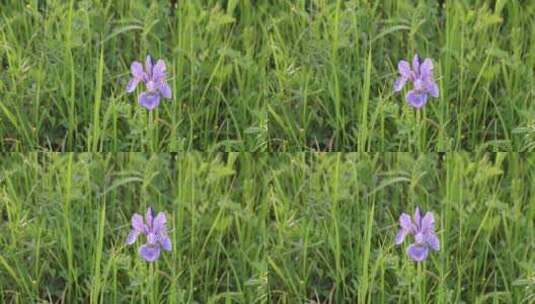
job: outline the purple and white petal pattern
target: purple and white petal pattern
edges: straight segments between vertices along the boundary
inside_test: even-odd
[[[407,79],[407,80],[411,78],[412,74],[411,68],[409,63],[406,61],[403,60],[398,63],[398,70],[401,76],[402,77]]]
[[[431,60],[432,59],[426,58],[422,64],[420,66],[420,74],[421,78],[425,78],[423,79],[429,78],[433,76],[433,64]]]
[[[414,214],[414,221],[417,228],[418,229],[420,229],[421,217],[421,215],[419,207],[416,207]]]
[[[150,228],[148,229],[152,229],[153,219],[153,212],[151,207],[148,207],[146,213],[145,212],[145,217],[146,225]]]
[[[413,58],[412,63],[413,72],[417,74],[415,75],[419,75],[419,68],[420,64],[419,61],[419,57],[416,53]]]
[[[414,261],[419,262],[420,262],[426,259],[428,255],[428,247],[417,244],[413,244],[408,247],[407,252],[407,253]]]
[[[164,61],[160,58],[155,64],[150,55],[145,58],[145,70],[143,70],[143,65],[139,62],[136,61],[132,63],[131,68],[132,77],[126,87],[127,94],[133,92],[139,83],[142,82],[145,84],[146,91],[141,93],[138,97],[138,101],[141,105],[151,111],[159,105],[161,97],[169,99],[172,97],[171,87],[166,83],[166,66]]]
[[[440,242],[437,236],[433,233],[430,233],[426,235],[425,240],[428,245],[434,250],[437,251],[440,249]]]
[[[402,90],[408,80],[409,79],[402,77],[398,77],[400,78],[397,78],[394,84],[394,92],[398,92]]]
[[[434,231],[434,217],[432,213],[431,212],[427,212],[421,221],[421,225],[420,229],[425,233],[429,231]]]
[[[126,242],[129,246],[134,243],[140,234],[144,234],[146,238],[146,243],[139,248],[139,253],[142,258],[148,262],[152,262],[158,259],[160,255],[160,249],[162,248],[167,251],[171,251],[171,241],[167,234],[166,217],[164,213],[160,211],[154,218],[153,211],[150,207],[146,210],[145,219],[137,213],[132,216],[132,226],[133,228],[130,232],[127,238]]]
[[[172,247],[171,246],[171,242],[169,237],[165,235],[166,236],[160,236],[159,242],[163,249],[167,251],[171,251]]]
[[[133,92],[141,80],[140,80],[136,78],[131,78],[133,79],[130,79],[126,87],[126,91],[129,93]]]
[[[161,83],[159,89],[160,92],[163,97],[169,99],[172,97],[171,89],[169,85],[166,83]]]
[[[133,244],[136,240],[139,234],[140,234],[144,233],[145,227],[142,216],[137,213],[133,215],[131,220],[132,228],[127,238],[126,243],[129,245]]]
[[[422,218],[419,207],[417,207],[412,218],[407,213],[402,213],[400,217],[400,229],[397,234],[395,240],[395,245],[400,245],[408,235],[412,235],[414,239],[414,243],[409,246],[407,250],[407,255],[416,262],[420,262],[426,259],[428,255],[429,249],[436,251],[440,250],[440,243],[438,238],[435,233],[435,221],[432,212],[427,212]]]
[[[133,77],[138,79],[143,80],[145,76],[145,71],[144,73],[143,67],[141,63],[137,61],[134,61],[131,65],[131,72]]]
[[[133,92],[139,83],[140,82],[144,80],[145,74],[143,70],[143,66],[138,62],[136,61],[131,64],[131,71],[132,77],[127,86],[126,91],[129,93]]]
[[[166,222],[166,217],[164,213],[163,212],[159,212],[153,221],[153,228],[152,226],[153,231],[157,234],[165,230]]]
[[[395,92],[401,91],[408,81],[413,83],[413,89],[408,92],[405,97],[410,106],[418,109],[422,107],[427,103],[428,95],[430,95],[435,98],[439,96],[439,90],[433,76],[433,63],[431,59],[427,58],[421,63],[417,54],[413,57],[412,66],[405,60],[401,60],[398,64],[398,68],[399,76],[394,83],[393,90]]]
[[[395,239],[395,243],[396,245],[400,245],[404,240],[405,238],[409,233],[410,232],[404,229],[400,229],[397,234]]]
[[[433,97],[437,98],[439,95],[439,89],[437,84],[433,81],[428,81],[430,82],[426,82],[426,89],[429,94]]]
[[[145,71],[147,75],[148,78],[152,78],[153,63],[152,58],[150,55],[148,55],[145,60]]]
[[[420,108],[424,106],[426,104],[427,100],[427,94],[423,93],[419,93],[419,92],[415,90],[412,90],[407,93],[406,98],[409,104],[416,108]]]
[[[152,77],[155,81],[159,82],[160,80],[165,79],[166,75],[166,66],[164,61],[160,59],[160,60],[157,61],[156,65],[154,65],[152,72]]]
[[[160,101],[160,97],[159,94],[157,94],[144,92],[139,95],[139,104],[149,110],[152,110],[158,106]]]
[[[131,230],[128,235],[127,238],[126,243],[127,245],[131,245],[136,241],[138,236],[139,236],[140,232],[139,232],[135,230]]]
[[[143,233],[145,229],[145,225],[143,221],[143,217],[139,214],[135,213],[132,217],[131,221],[133,229],[141,233]]]
[[[160,248],[159,246],[147,245],[140,246],[139,253],[143,259],[144,258],[147,262],[153,262],[158,259],[158,258],[160,254]]]

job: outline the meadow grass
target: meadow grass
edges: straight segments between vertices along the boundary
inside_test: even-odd
[[[364,1],[320,0],[314,1],[298,0],[294,1],[279,1],[269,9],[269,23],[264,26],[272,61],[269,71],[268,107],[269,123],[269,145],[271,151],[418,151],[485,150],[516,151],[533,150],[534,142],[533,134],[535,89],[535,1],[492,1],[480,0],[434,1],[398,0]],[[393,94],[393,83],[397,75],[397,63],[401,60],[410,60],[416,54],[433,59],[440,92],[439,98],[432,98],[422,110],[416,111],[404,101],[405,90],[398,94]]]
[[[226,154],[220,155],[187,154],[183,155],[126,153],[117,155],[87,153],[65,154],[33,154],[3,155],[0,160],[0,303],[7,303],[223,303],[264,303],[267,296],[267,267],[265,263],[264,235],[267,204],[261,204],[265,161],[260,161],[249,155]],[[163,253],[157,262],[149,265],[137,253],[140,242],[128,247],[124,244],[130,228],[130,219],[133,213],[144,213],[148,206],[166,213],[173,251]]]
[[[535,303],[535,197],[531,188],[535,180],[535,154],[490,153],[486,151],[532,151],[535,146],[535,2],[531,1],[329,0],[201,0],[197,1],[73,0],[5,0],[0,2],[0,152],[0,208],[0,303],[463,303]],[[392,93],[398,61],[410,59],[415,54],[433,59],[440,94],[420,110],[411,109],[401,94]],[[412,213],[417,206],[434,213],[441,248],[422,263],[415,263],[404,253],[409,244],[393,245],[401,212]],[[137,254],[141,241],[129,247],[125,243],[132,214],[144,212],[148,206],[167,214],[172,248],[155,263],[147,263]],[[150,112],[136,103],[141,87],[132,94],[125,93],[132,61],[143,61],[147,54],[166,61],[172,97]],[[350,151],[417,151],[421,153],[363,153]],[[426,151],[473,151],[428,154]],[[73,153],[43,153],[35,151],[56,151]]]
[[[504,154],[422,154],[417,156],[401,153],[382,154],[354,153],[316,153],[312,154],[287,154],[272,160],[273,174],[268,194],[271,208],[271,217],[268,223],[268,236],[269,294],[271,303],[532,303],[535,299],[535,198],[532,190],[535,159],[532,155]],[[405,254],[406,244],[397,247],[393,244],[398,228],[398,218],[403,211],[412,214],[416,206],[434,213],[441,246],[440,251],[431,253],[426,262],[418,265]]]
[[[257,52],[262,40],[260,23],[266,19],[263,8],[248,1],[197,1],[67,0],[29,1],[5,0],[0,5],[0,149],[14,151],[54,150],[59,151],[168,151],[203,150],[258,151],[267,148],[267,118],[263,96],[266,77],[266,57]],[[148,54],[166,61],[173,97],[151,113],[137,104],[137,94],[126,94],[125,88],[130,76],[130,65],[134,60],[143,61]]]
[[[426,151],[477,150],[524,151],[535,148],[535,74],[535,5],[532,1],[482,0],[441,1],[391,0],[378,1],[306,0],[289,1],[209,0],[196,1],[68,0],[28,1],[4,0],[0,16],[0,149],[14,151],[52,150],[59,151],[182,151],[186,150],[263,151]],[[148,54],[167,61],[173,97],[151,114],[138,105],[136,94],[125,94],[130,62],[144,58]],[[416,53],[434,60],[440,96],[431,100],[423,110],[416,111],[405,103],[404,93],[392,94],[398,60],[411,58]]]
[[[0,303],[54,302],[60,303],[424,303],[532,303],[535,299],[535,197],[531,190],[534,180],[535,155],[450,153],[413,155],[404,153],[372,154],[367,153],[227,154],[193,153],[163,154],[124,153],[116,154],[77,153],[73,154],[3,154],[0,161]],[[416,206],[434,213],[442,249],[432,253],[424,263],[416,264],[405,253],[407,242],[399,247],[393,245],[401,212],[412,212]],[[172,245],[172,252],[164,252],[156,264],[148,264],[136,253],[141,243],[125,246],[132,213],[143,213],[148,205],[167,214]]]

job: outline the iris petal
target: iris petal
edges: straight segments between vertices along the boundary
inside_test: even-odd
[[[134,61],[131,65],[131,71],[132,75],[134,78],[143,79],[145,75],[142,64],[140,62]]]
[[[426,234],[426,242],[433,250],[438,251],[440,248],[440,242],[437,236],[433,233],[428,233],[430,234]]]
[[[164,83],[161,83],[159,88],[160,92],[164,98],[166,98],[170,99],[172,96],[171,89],[167,83],[163,82]]]
[[[419,93],[418,91],[412,90],[407,93],[406,98],[408,103],[412,106],[416,108],[420,108],[424,106],[426,104],[427,100],[427,94],[425,93]]]
[[[412,66],[414,73],[418,74],[419,76],[420,67],[419,58],[417,54],[415,54],[412,61]]]
[[[152,72],[152,78],[156,81],[162,80],[165,79],[166,73],[166,66],[164,61],[160,59],[159,59],[155,65],[154,66]]]
[[[148,78],[152,78],[152,72],[153,68],[152,59],[150,55],[147,55],[145,62],[145,67],[146,73]]]
[[[140,81],[140,79],[136,78],[132,78],[128,83],[126,87],[126,92],[129,93],[133,92],[139,83]]]
[[[143,221],[143,217],[139,214],[135,213],[132,217],[131,219],[132,227],[135,230],[139,232],[143,232],[145,228],[144,222]]]
[[[152,262],[158,259],[158,258],[160,254],[160,250],[159,246],[142,245],[139,250],[139,254],[148,262]]]
[[[398,245],[400,245],[404,240],[408,233],[408,231],[404,229],[400,229],[396,236],[395,240],[395,244]]]
[[[408,79],[402,76],[402,77],[397,78],[394,84],[394,92],[398,92],[402,90],[402,89],[406,83]]]
[[[406,230],[410,232],[414,231],[415,228],[413,223],[412,222],[410,215],[406,214],[407,213],[402,213],[399,220],[401,228]]]
[[[420,262],[426,259],[428,254],[428,248],[425,246],[421,246],[416,244],[412,244],[407,250],[407,254],[416,262]]]
[[[159,212],[155,218],[153,222],[153,229],[154,233],[159,234],[162,232],[165,232],[166,217],[164,213],[163,212]]]
[[[423,78],[428,78],[433,76],[433,64],[430,58],[426,58],[422,64],[420,66],[420,76]]]
[[[426,89],[429,94],[434,97],[438,97],[439,95],[439,90],[438,86],[435,82],[431,80],[426,83]]]
[[[153,110],[155,108],[159,105],[160,98],[159,94],[149,93],[144,92],[139,95],[139,99],[138,100],[141,105],[149,110]]]
[[[141,233],[136,230],[131,230],[128,235],[127,238],[126,243],[127,245],[131,245],[136,241],[138,236]]]
[[[160,235],[159,241],[164,250],[169,251],[171,251],[171,243],[170,238],[166,235],[162,235],[161,237]]]
[[[398,70],[401,76],[407,79],[409,79],[411,76],[411,69],[410,65],[407,61],[403,60],[401,60],[398,64]]]
[[[433,214],[431,212],[427,212],[423,218],[421,222],[421,225],[420,230],[425,232],[434,230],[434,224],[435,222]]]

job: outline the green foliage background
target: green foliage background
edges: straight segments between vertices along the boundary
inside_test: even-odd
[[[535,155],[529,153],[535,146],[535,2],[518,0],[470,0],[448,1],[418,0],[155,0],[4,0],[0,2],[0,152],[0,227],[0,303],[535,303],[535,197],[531,188],[535,181]],[[173,249],[154,264],[147,264],[136,254],[140,243],[130,247],[124,244],[133,212],[143,213],[149,205],[167,214]],[[392,93],[398,61],[412,58],[415,53],[433,59],[440,95],[419,112],[409,107],[401,94]],[[152,113],[137,105],[137,94],[125,94],[131,62],[143,60],[147,54],[166,60],[173,96]],[[425,263],[415,264],[404,254],[408,242],[397,248],[393,243],[401,212],[412,213],[416,206],[435,214],[441,246]]]
[[[0,160],[0,303],[52,302],[233,303],[367,303],[393,302],[414,303],[529,303],[535,300],[535,197],[531,189],[534,181],[535,156],[519,154],[484,154],[454,153],[442,154],[370,153],[226,154],[194,153],[164,154],[125,153],[115,154],[4,154]],[[442,249],[418,267],[405,254],[406,243],[399,247],[393,245],[400,213],[413,211],[416,206],[434,213]],[[133,212],[142,213],[148,205],[167,214],[173,251],[164,253],[156,264],[148,265],[136,254],[141,242],[129,247],[124,244]]]

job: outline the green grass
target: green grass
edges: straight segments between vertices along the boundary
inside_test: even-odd
[[[262,203],[264,193],[260,190],[266,161],[259,161],[248,155],[229,154],[219,155],[197,154],[80,154],[23,154],[3,155],[0,160],[0,303],[35,303],[39,302],[66,303],[255,303],[264,303],[267,296],[267,266],[265,262],[264,234],[267,205]],[[167,214],[173,250],[162,254],[158,262],[150,266],[141,259],[137,253],[140,241],[133,246],[125,246],[125,239],[130,227],[130,218],[134,212],[143,213],[148,205]]]
[[[267,148],[267,117],[264,102],[264,84],[266,77],[266,57],[256,50],[262,46],[260,23],[266,19],[264,10],[247,1],[180,1],[177,7],[171,5],[172,1],[141,1],[121,0],[113,1],[5,0],[0,7],[0,149],[14,151],[54,150],[59,151],[165,151],[202,150],[259,151]],[[143,61],[147,54],[166,60],[173,98],[164,102],[157,110],[150,114],[137,104],[137,94],[125,94],[125,86],[130,77],[130,65],[134,60]]]
[[[0,149],[12,151],[52,150],[57,151],[175,151],[193,150],[216,151],[441,151],[463,150],[526,151],[535,148],[535,5],[533,1],[505,0],[492,1],[482,0],[441,1],[393,0],[376,1],[302,0],[253,1],[249,0],[156,1],[48,0],[4,0],[0,15]],[[137,104],[136,94],[125,94],[131,61],[142,60],[147,54],[166,59],[173,96],[151,114]],[[392,87],[398,61],[412,57],[416,53],[433,59],[440,92],[421,112],[410,108],[404,100],[406,89],[400,94],[393,94]]]
[[[488,1],[484,0],[432,1],[387,0],[379,1],[335,1],[299,1],[280,1],[270,9],[270,20],[265,27],[273,64],[269,72],[269,146],[272,151],[298,151],[311,150],[334,151],[418,151],[485,150],[516,151],[533,150],[534,143],[535,91],[535,3],[531,1]],[[422,111],[416,111],[407,105],[402,94],[393,94],[392,87],[396,77],[398,60],[412,58],[415,53],[433,59],[440,90],[440,98],[432,99]],[[447,2],[443,7],[438,2]]]
[[[535,299],[535,197],[531,188],[535,181],[535,154],[478,154],[460,153],[411,155],[403,153],[377,154],[235,154],[186,153],[172,154],[121,153],[117,154],[71,154],[32,153],[28,154],[5,154],[0,157],[0,303],[62,302],[67,303],[485,303],[532,303]],[[404,254],[407,243],[398,248],[393,244],[400,212],[412,212],[417,205],[434,213],[442,249],[418,266]],[[131,246],[124,245],[132,214],[142,212],[150,205],[167,214],[173,250],[163,253],[158,263],[149,265],[136,254],[141,242]]]
[[[519,0],[378,0],[177,0],[0,0],[0,152],[0,212],[0,303],[484,303],[535,303],[535,174],[535,154],[517,153],[535,149],[535,2]],[[418,111],[408,106],[402,94],[392,94],[398,61],[415,55],[433,58],[440,95]],[[412,213],[416,206],[434,212],[442,248],[421,265],[413,262],[404,254],[408,244],[393,245],[401,212]],[[172,247],[156,264],[145,263],[137,253],[140,244],[124,245],[133,212],[142,213],[149,205],[167,214]],[[142,61],[147,54],[166,61],[172,97],[150,112],[136,103],[140,88],[133,94],[125,93],[132,61]],[[375,151],[400,153],[363,153]]]
[[[272,160],[273,174],[268,196],[271,206],[268,235],[269,294],[271,303],[532,303],[535,299],[535,198],[531,189],[534,181],[535,155],[502,154],[425,154],[417,156],[402,153],[382,154],[287,154]],[[419,267],[405,255],[406,243],[399,248],[393,244],[398,228],[398,217],[403,212],[412,212],[416,206],[434,213],[442,250],[431,254],[429,259]]]

